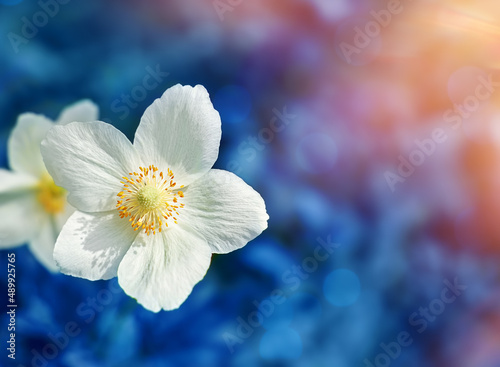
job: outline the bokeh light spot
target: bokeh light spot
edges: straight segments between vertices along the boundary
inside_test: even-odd
[[[326,299],[333,305],[340,307],[350,306],[358,300],[361,288],[359,278],[354,272],[346,269],[337,269],[328,275],[325,279],[323,288]]]
[[[312,0],[312,3],[315,7],[319,15],[325,19],[332,21],[337,21],[349,15],[352,11],[352,3],[347,0],[326,1],[322,0]]]
[[[235,123],[239,123],[245,120],[250,114],[252,104],[251,101],[251,97],[248,91],[243,87],[235,85],[229,85],[220,89],[215,95],[213,99],[214,107],[220,114],[223,122]]]
[[[302,354],[303,347],[301,338],[295,330],[287,327],[280,328],[276,328],[266,332],[261,339],[259,350],[261,357],[268,360],[291,360],[298,359]]]
[[[303,138],[298,145],[297,158],[299,165],[305,170],[311,173],[321,173],[330,170],[334,165],[337,159],[338,153],[336,144],[332,138],[322,133],[313,133]]]

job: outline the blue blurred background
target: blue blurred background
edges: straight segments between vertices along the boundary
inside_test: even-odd
[[[0,167],[7,167],[6,142],[18,115],[29,110],[55,119],[62,107],[87,97],[100,106],[101,119],[111,123],[132,138],[144,109],[174,84],[205,85],[222,118],[223,137],[217,167],[235,172],[264,196],[270,216],[269,229],[241,250],[222,256],[214,255],[207,275],[179,310],[154,314],[144,309],[117,288],[116,280],[92,282],[45,271],[25,246],[15,249],[18,267],[17,360],[13,363],[6,358],[7,315],[0,313],[1,366],[280,366],[314,367],[389,366],[500,367],[500,225],[500,195],[500,95],[495,93],[464,119],[460,130],[451,130],[444,114],[470,95],[477,72],[495,75],[500,64],[499,29],[500,5],[493,1],[442,1],[294,0],[48,1],[0,0]],[[387,172],[398,174],[398,165],[418,147],[414,141],[428,139],[439,126],[446,130],[447,137],[412,175],[390,187]],[[7,298],[7,251],[1,251],[1,299]],[[153,75],[158,85],[147,89],[142,85],[146,75]],[[68,325],[81,331],[66,338]]]

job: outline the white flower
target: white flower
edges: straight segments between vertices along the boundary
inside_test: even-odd
[[[19,116],[17,123],[8,141],[8,154],[11,171],[0,169],[0,248],[10,248],[27,243],[35,257],[48,269],[54,272],[58,270],[53,258],[53,251],[56,239],[64,223],[74,210],[66,201],[66,191],[55,185],[44,165],[40,150],[40,145],[50,128],[54,126],[53,122],[44,116],[31,113],[26,113]],[[64,109],[55,124],[63,125],[73,121],[89,121],[98,119],[98,109],[93,103],[87,100],[83,100]]]
[[[42,152],[46,164],[56,183],[69,191],[68,201],[79,210],[73,214],[64,227],[55,245],[54,256],[63,273],[92,280],[107,279],[117,276],[122,289],[146,308],[155,312],[178,308],[190,294],[194,285],[202,279],[209,267],[212,253],[227,253],[242,247],[261,233],[267,226],[268,217],[263,200],[259,194],[231,172],[211,169],[217,158],[221,135],[221,122],[218,112],[213,108],[206,90],[201,86],[191,87],[178,85],[169,89],[145,111],[135,135],[134,144],[112,126],[103,122],[77,123],[54,127],[42,144]]]

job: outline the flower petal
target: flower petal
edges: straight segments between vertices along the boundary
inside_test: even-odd
[[[54,259],[53,253],[56,241],[64,225],[75,210],[70,204],[66,202],[63,211],[55,215],[47,214],[44,216],[40,231],[29,243],[30,249],[39,262],[43,264],[50,272],[59,272],[59,269]]]
[[[199,238],[182,230],[179,226],[174,226],[158,234],[148,236],[143,233],[139,234],[120,264],[118,271],[118,277],[119,283],[126,293],[134,298],[146,308],[154,312],[162,310],[172,310],[178,308],[190,294],[195,284],[203,278],[210,264],[211,258],[211,251],[207,244]]]
[[[0,169],[0,194],[16,193],[17,192],[24,191],[28,189],[35,189],[38,184],[38,179],[34,178],[33,176],[22,173],[13,172],[2,169]]]
[[[65,125],[72,122],[87,122],[94,121],[98,120],[99,116],[99,110],[98,106],[91,101],[87,99],[77,102],[63,109],[59,116],[57,120],[57,124],[61,125]]]
[[[36,236],[39,232],[43,218],[44,213],[36,198],[37,194],[35,190],[21,192],[4,194],[0,194],[0,248],[7,248],[21,245],[27,242]]]
[[[165,170],[169,168],[174,172],[177,182],[187,185],[203,175],[211,168],[217,159],[221,135],[221,122],[219,114],[213,107],[206,89],[198,84],[196,87],[176,85],[165,92],[160,99],[156,99],[152,105],[146,109],[135,136],[134,144],[148,165],[153,164]]]
[[[103,122],[74,122],[64,126],[56,126],[50,130],[42,144],[42,153],[48,170],[57,185],[69,190],[68,201],[79,210],[87,212],[108,211],[116,208],[117,194],[124,188],[121,183],[122,177],[135,170],[141,165],[138,160],[134,148],[125,135],[111,125]]]
[[[40,231],[29,243],[29,248],[38,261],[43,265],[51,272],[58,272],[58,268],[53,257],[53,251],[59,231],[57,229],[53,216],[49,215],[46,215],[41,225]]]
[[[89,214],[76,211],[69,219],[64,226],[57,240],[54,251],[54,258],[61,271],[66,274],[91,280],[109,279],[117,275],[118,265],[133,242],[136,235],[127,219],[120,218],[117,211]]]
[[[213,169],[203,177],[193,183],[184,190],[185,194],[183,202],[186,206],[180,210],[178,222],[181,226],[188,228],[198,236],[206,240],[214,253],[228,253],[244,246],[267,228],[267,221],[269,217],[266,211],[265,204],[261,196],[241,179],[237,176],[227,171]]]
[[[31,113],[26,113],[19,116],[17,123],[13,130],[8,142],[8,151],[10,167],[17,172],[29,174],[38,178],[42,176],[46,171],[40,151],[40,144],[45,137],[50,128],[55,125],[51,121],[42,115],[38,115]]]

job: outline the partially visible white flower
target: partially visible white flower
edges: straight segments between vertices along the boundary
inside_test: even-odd
[[[117,276],[122,289],[146,308],[155,312],[178,308],[190,294],[194,285],[203,278],[210,264],[212,253],[227,253],[242,247],[261,233],[267,226],[268,217],[262,197],[242,180],[230,172],[211,169],[217,158],[221,136],[221,122],[219,114],[213,107],[207,92],[202,86],[191,87],[178,85],[169,89],[146,110],[137,129],[133,145],[119,130],[104,122],[74,123],[53,128],[42,145],[42,153],[48,169],[57,184],[69,191],[68,200],[77,210],[66,223],[56,243],[54,257],[63,273],[92,280],[107,279]]]
[[[4,249],[18,246],[27,243],[34,256],[48,269],[53,272],[59,271],[53,259],[53,250],[58,235],[64,224],[74,210],[66,201],[67,192],[55,184],[45,167],[40,150],[40,145],[50,128],[54,127],[54,122],[44,116],[31,113],[24,113],[18,117],[17,123],[8,139],[8,157],[11,170],[0,169],[0,248]],[[95,121],[98,117],[98,108],[91,101],[83,100],[72,105],[63,110],[55,124],[62,125],[75,121]]]

